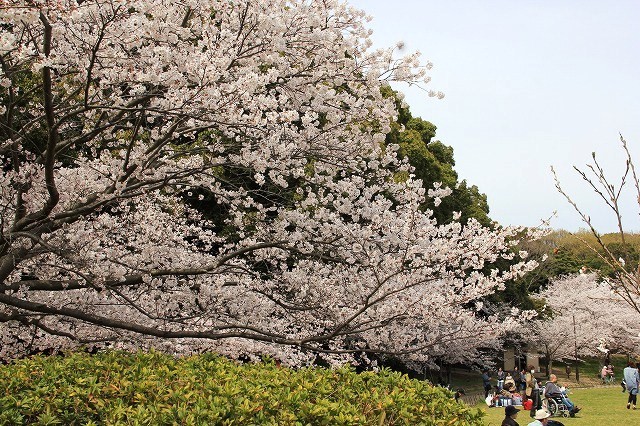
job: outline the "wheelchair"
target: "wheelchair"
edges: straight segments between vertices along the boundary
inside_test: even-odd
[[[573,417],[573,416],[567,405],[563,401],[563,397],[554,395],[545,398],[546,409],[552,416]]]

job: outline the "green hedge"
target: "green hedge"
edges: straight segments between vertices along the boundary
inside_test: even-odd
[[[333,370],[314,368],[295,370],[280,368],[273,363],[239,364],[214,355],[206,355],[177,359],[156,352],[132,354],[109,352],[96,355],[76,353],[65,356],[28,358],[0,367],[0,425],[240,425],[483,425],[482,413],[455,402],[450,392],[390,371],[357,373],[348,368]]]

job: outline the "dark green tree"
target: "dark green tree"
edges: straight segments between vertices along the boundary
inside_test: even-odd
[[[399,153],[401,157],[406,157],[414,169],[415,176],[423,181],[423,186],[427,189],[433,188],[434,182],[439,182],[453,190],[452,194],[442,200],[441,204],[436,207],[431,199],[423,204],[423,209],[431,209],[439,223],[450,221],[454,212],[460,212],[464,224],[468,219],[474,218],[484,225],[489,226],[492,222],[488,215],[489,211],[486,195],[480,192],[477,186],[467,184],[466,180],[459,180],[458,174],[454,169],[455,164],[453,148],[435,139],[436,133],[436,126],[430,122],[418,117],[413,117],[408,107],[403,106],[396,92],[389,88],[385,88],[385,95],[395,97],[398,113],[398,118],[396,122],[392,123],[391,130],[386,139],[386,144],[397,144],[400,148]]]

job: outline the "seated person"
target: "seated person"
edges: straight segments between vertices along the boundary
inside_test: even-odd
[[[515,385],[516,384],[512,383],[505,382],[504,386],[500,393],[501,396],[505,396],[511,398],[513,397],[513,393],[515,392]]]
[[[614,367],[611,364],[607,366],[607,370],[608,382],[610,383],[615,381]]]
[[[567,407],[572,417],[581,410],[581,408],[573,404],[566,395],[563,389],[560,388],[557,384],[557,377],[555,374],[551,374],[549,380],[545,386],[544,392],[545,398],[560,398]]]
[[[509,384],[513,385],[515,391],[515,381],[510,373],[507,373],[504,383],[503,387],[506,388],[510,385]]]

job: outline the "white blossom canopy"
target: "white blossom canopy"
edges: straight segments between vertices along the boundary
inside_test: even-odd
[[[608,347],[613,351],[621,353],[636,353],[640,340],[640,328],[637,324],[637,312],[612,290],[609,284],[594,273],[583,273],[556,278],[549,287],[537,295],[545,301],[545,309],[552,315],[534,322],[532,335],[535,342],[549,357],[556,360],[587,356],[600,356],[602,347]]]
[[[372,50],[364,14],[337,1],[201,1],[171,2],[162,0],[8,1],[0,6],[0,157],[2,161],[0,204],[0,356],[12,356],[24,350],[114,341],[123,346],[152,345],[179,352],[212,349],[234,355],[271,352],[294,363],[304,362],[303,350],[348,354],[359,350],[415,354],[446,353],[449,346],[471,355],[478,345],[492,345],[511,322],[502,318],[477,318],[473,302],[500,288],[506,280],[531,268],[534,262],[521,262],[505,273],[486,267],[500,258],[513,258],[509,239],[522,230],[481,227],[477,222],[440,224],[417,206],[427,196],[439,199],[450,191],[437,186],[426,193],[406,162],[396,159],[396,147],[382,143],[396,113],[392,100],[383,98],[380,88],[389,81],[425,84],[428,80],[417,54],[397,58],[394,49]]]

